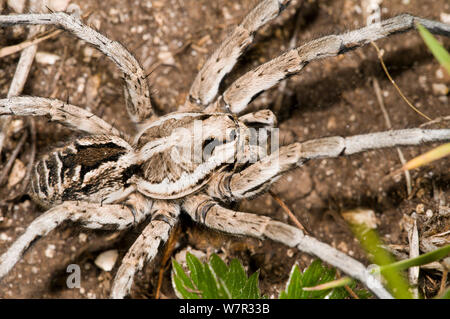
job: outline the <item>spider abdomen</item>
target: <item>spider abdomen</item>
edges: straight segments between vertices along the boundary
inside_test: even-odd
[[[132,160],[133,154],[131,146],[119,137],[98,135],[79,139],[61,148],[55,149],[41,158],[34,166],[31,183],[32,196],[40,203],[45,206],[52,206],[68,200],[82,200],[92,202],[101,202],[111,193],[126,187],[127,181],[139,168]]]

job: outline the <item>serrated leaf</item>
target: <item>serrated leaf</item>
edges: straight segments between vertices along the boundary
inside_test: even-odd
[[[224,280],[232,296],[239,296],[246,281],[247,281],[247,277],[244,269],[241,263],[237,259],[233,259],[230,264],[228,271]]]
[[[190,276],[193,281],[193,282],[198,288],[200,284],[201,285],[204,279],[203,269],[203,265],[202,264],[195,256],[188,252],[187,254],[186,252],[186,259],[187,265],[190,271]]]
[[[213,270],[218,277],[221,278],[225,278],[228,270],[228,268],[224,261],[217,255],[216,254],[212,254],[209,262],[213,269]]]
[[[321,262],[318,260],[316,260],[304,271],[302,281],[303,287],[307,287],[324,283],[335,279],[335,273],[334,269],[330,269],[326,267],[322,266]],[[307,292],[302,289],[303,293],[303,297],[309,299],[322,299],[326,297],[330,290],[317,291],[313,291]]]
[[[204,292],[204,298],[207,299],[220,299],[226,297],[222,295],[219,292],[218,286],[221,284],[217,282],[217,281],[208,264],[204,264],[203,267],[204,280],[200,286],[199,284],[199,288],[201,288]]]
[[[174,261],[172,276],[173,285],[177,295],[183,298],[193,298],[216,299],[220,298],[237,299],[261,299],[258,284],[258,274],[257,272],[248,278],[242,264],[237,260],[232,260],[228,267],[216,254],[211,256],[209,263],[201,263],[194,255],[187,253],[186,256],[187,265],[190,272],[188,277],[180,265]]]
[[[259,272],[255,272],[254,274],[249,277],[244,287],[243,287],[241,296],[238,297],[241,299],[260,299],[261,297],[259,287],[258,285],[259,281]]]
[[[296,264],[292,267],[291,271],[290,276],[286,285],[286,287],[285,291],[282,291],[279,297],[279,299],[297,299],[300,295],[301,291],[301,273],[299,268],[297,264]]]
[[[235,299],[262,299],[259,288],[259,272],[254,273],[248,278],[243,265],[236,259],[232,260],[228,266],[216,255],[212,255],[208,263],[201,263],[194,255],[187,253],[186,259],[190,273],[187,276],[182,267],[175,261],[173,261],[172,279],[174,288],[178,297],[189,299],[216,299],[220,298]],[[305,299],[314,298],[319,299],[328,298],[333,299],[338,298],[340,299],[348,297],[347,291],[342,287],[330,289],[313,291],[306,291],[302,288],[320,285],[335,280],[335,269],[323,266],[320,260],[316,260],[302,273],[297,265],[293,267],[287,284],[285,290],[280,293],[279,299]],[[358,291],[353,288],[354,292],[364,298],[366,291]]]
[[[200,299],[199,295],[192,292],[196,289],[190,278],[186,275],[182,267],[173,259],[172,262],[173,271],[172,280],[174,288],[177,293],[177,296],[186,299]]]
[[[326,298],[335,299],[342,299],[349,296],[348,292],[342,287],[330,289],[314,291],[306,291],[302,288],[309,287],[313,287],[327,283],[336,279],[336,272],[334,268],[329,268],[323,265],[320,260],[316,260],[307,268],[306,268],[302,274],[298,266],[299,265],[294,265],[291,271],[290,277],[286,286],[285,290],[281,292],[279,298],[282,299],[322,299]]]

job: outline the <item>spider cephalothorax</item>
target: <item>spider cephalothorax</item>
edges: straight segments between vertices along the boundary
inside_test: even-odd
[[[153,114],[145,72],[133,56],[121,44],[110,40],[82,23],[76,16],[62,13],[14,15],[0,16],[0,25],[52,25],[63,29],[94,46],[110,58],[124,72],[126,107],[131,119],[137,124],[138,132],[133,138],[119,131],[98,117],[83,109],[58,100],[34,97],[13,97],[0,100],[0,115],[45,116],[54,121],[87,135],[47,154],[35,164],[31,184],[32,197],[49,209],[29,225],[27,229],[0,258],[0,278],[6,275],[34,240],[45,235],[67,219],[93,229],[101,228],[126,229],[146,220],[148,224],[124,257],[112,285],[111,296],[117,298],[127,296],[135,273],[156,255],[159,246],[166,241],[181,212],[187,213],[196,221],[216,230],[263,239],[268,238],[317,256],[363,282],[378,296],[384,298],[391,297],[379,281],[373,278],[362,264],[339,251],[305,234],[299,229],[263,216],[230,210],[220,204],[258,196],[283,174],[311,159],[349,155],[371,149],[405,145],[415,145],[427,142],[450,140],[450,130],[408,129],[348,137],[329,137],[278,147],[277,134],[273,129],[277,121],[271,111],[263,110],[246,114],[247,104],[259,93],[273,86],[287,77],[299,72],[309,63],[317,59],[337,55],[392,34],[412,30],[418,21],[433,32],[450,36],[450,26],[442,23],[403,15],[354,31],[318,39],[291,50],[245,74],[218,96],[219,86],[223,78],[233,67],[260,27],[275,18],[289,4],[289,0],[262,0],[245,18],[210,57],[195,79],[185,103],[179,107],[179,111],[159,118]]]
[[[267,111],[254,113],[251,118],[245,116],[241,121],[230,114],[222,113],[177,113],[163,117],[156,121],[143,126],[135,138],[135,144],[145,161],[142,166],[143,179],[139,181],[134,178],[138,191],[152,198],[169,199],[174,199],[183,197],[201,189],[219,171],[228,166],[236,167],[248,163],[254,156],[255,151],[260,145],[253,144],[252,130],[248,126],[260,124],[262,115],[266,115],[266,119],[273,119],[273,114]]]

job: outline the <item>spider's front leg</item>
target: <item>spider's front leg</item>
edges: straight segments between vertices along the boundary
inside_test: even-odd
[[[263,0],[252,10],[251,10],[243,20],[221,44],[207,60],[197,75],[190,89],[188,97],[185,104],[181,110],[186,111],[202,109],[209,105],[213,100],[217,94],[221,82],[225,75],[230,72],[243,52],[253,42],[255,32],[262,26],[275,18],[282,12],[285,7],[289,5],[290,0]]]
[[[85,41],[98,49],[112,60],[124,74],[126,104],[128,113],[134,122],[139,123],[144,121],[152,116],[153,112],[150,100],[149,86],[146,80],[147,76],[139,63],[133,55],[122,45],[119,42],[111,40],[81,22],[77,17],[61,12],[46,14],[29,14],[7,15],[0,15],[0,26],[29,25],[51,25],[65,30],[71,33],[80,39]]]
[[[128,139],[125,135],[100,118],[88,111],[77,106],[72,105],[59,100],[37,97],[23,96],[25,97],[15,97],[4,99],[0,99],[0,116],[6,115],[29,116],[44,116],[51,120],[68,127],[73,130],[83,132],[94,135],[112,135],[121,137]]]
[[[266,216],[262,216],[230,210],[221,206],[210,197],[206,195],[200,194],[189,197],[183,204],[183,208],[194,220],[207,226],[213,229],[236,235],[250,236],[261,239],[269,239],[286,245],[290,247],[295,247],[301,251],[318,257],[364,283],[373,292],[380,298],[393,298],[390,294],[368,271],[363,264],[330,246],[304,234],[300,229],[272,219]]]
[[[70,201],[61,204],[50,209],[37,218],[30,224],[26,230],[0,258],[0,279],[7,274],[23,255],[32,242],[46,235],[51,231],[66,221],[70,221],[80,223],[82,227],[93,229],[111,229],[120,230],[128,228],[142,221],[151,212],[152,202],[141,195],[137,194],[132,194],[124,204],[107,204]]]
[[[320,158],[334,158],[353,154],[369,150],[400,146],[419,145],[425,143],[441,141],[450,141],[450,129],[427,130],[423,129],[407,129],[344,137],[339,136],[322,138],[299,143],[294,143],[283,147],[240,172],[220,172],[208,185],[207,193],[214,198],[226,201],[253,197],[268,189],[273,182],[286,172],[301,165],[308,160]]]
[[[111,290],[110,296],[115,299],[124,298],[129,292],[132,285],[135,273],[141,270],[145,264],[149,262],[154,258],[158,251],[159,246],[166,242],[173,227],[178,220],[180,209],[176,204],[164,201],[155,201],[151,211],[152,221],[147,225],[124,257],[114,279]]]
[[[306,65],[315,60],[321,59],[338,55],[365,45],[371,42],[399,33],[408,31],[415,28],[416,23],[420,23],[434,33],[450,37],[450,25],[430,20],[423,19],[406,14],[404,14],[371,25],[366,27],[339,35],[332,35],[317,39],[289,51],[271,60],[248,72],[239,78],[212,104],[205,111],[210,112],[226,109],[230,109],[234,113],[240,113],[244,112],[251,100],[259,93],[269,89],[291,75],[299,73]]]

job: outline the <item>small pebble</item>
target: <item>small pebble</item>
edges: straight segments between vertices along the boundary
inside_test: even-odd
[[[342,214],[343,218],[348,222],[351,224],[362,225],[364,225],[370,229],[374,229],[377,228],[377,219],[374,211],[370,209],[356,208],[357,209],[350,210],[343,213]]]
[[[70,1],[71,0],[48,0],[44,1],[46,6],[52,11],[57,12],[65,11]]]
[[[49,65],[53,65],[61,58],[57,55],[46,52],[37,52],[35,58],[37,63]]]
[[[101,269],[108,272],[112,270],[115,264],[118,257],[118,251],[116,250],[108,250],[98,255],[95,261],[95,265]]]
[[[11,241],[12,238],[8,236],[4,233],[0,234],[0,240],[3,241]]]
[[[80,233],[79,236],[79,240],[81,243],[85,243],[87,240],[87,236],[88,238],[87,234],[83,233]]]
[[[55,254],[56,246],[52,244],[49,244],[46,249],[45,252],[45,256],[48,258],[53,258]]]
[[[425,214],[426,214],[426,217],[429,218],[433,217],[433,213],[432,210],[428,209]]]
[[[432,85],[432,89],[434,94],[440,96],[444,96],[448,94],[449,93],[449,89],[447,86],[447,85],[439,83],[433,83]]]
[[[443,23],[450,24],[450,15],[449,13],[441,12],[440,17],[440,18]]]
[[[9,7],[13,9],[16,13],[23,13],[25,7],[26,1],[24,0],[8,0],[7,3]]]
[[[158,53],[158,58],[163,64],[168,65],[175,65],[175,61],[173,56],[171,52],[169,51],[162,51]]]
[[[327,125],[327,129],[330,130],[336,129],[337,125],[336,117],[332,116],[328,119]]]
[[[294,251],[292,249],[288,249],[287,251],[287,255],[290,259],[291,258],[294,256]]]

